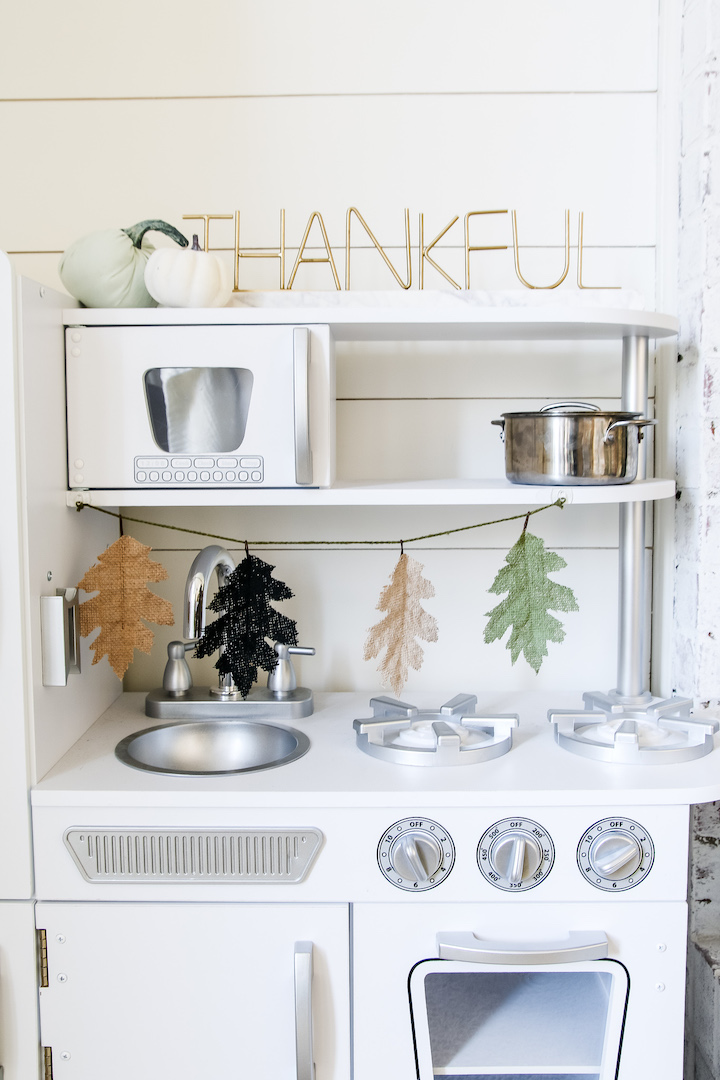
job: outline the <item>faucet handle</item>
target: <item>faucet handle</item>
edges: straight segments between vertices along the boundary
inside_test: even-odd
[[[293,665],[290,658],[291,654],[308,655],[315,655],[315,648],[289,645],[279,642],[275,642],[274,647],[278,660],[268,677],[267,687],[276,695],[283,695],[291,692],[297,688],[297,680]]]
[[[185,653],[197,647],[197,642],[172,641],[168,644],[167,651],[168,657],[163,676],[163,689],[171,696],[175,697],[184,696],[193,685],[191,672],[185,658]]]

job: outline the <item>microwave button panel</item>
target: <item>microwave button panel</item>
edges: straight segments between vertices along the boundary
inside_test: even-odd
[[[485,879],[496,888],[510,892],[523,892],[535,887],[543,881],[552,868],[555,856],[553,841],[545,829],[535,821],[519,817],[514,817],[495,822],[481,837],[477,851],[478,866]]]
[[[156,458],[138,457],[135,461],[135,467],[145,469],[160,469],[167,468],[168,464],[168,459],[164,458]]]
[[[595,887],[604,891],[615,892],[625,891],[640,884],[650,872],[654,859],[654,845],[649,833],[637,821],[620,817],[603,819],[595,823],[583,836],[578,846],[577,861],[584,878]]]
[[[262,483],[264,476],[264,459],[260,457],[239,458],[240,469],[238,471],[238,458],[225,457],[204,457],[164,458],[137,457],[134,461],[134,477],[136,483],[162,484],[174,487],[203,484],[219,486]]]
[[[407,818],[393,824],[384,834],[378,846],[377,860],[380,870],[391,884],[405,891],[420,892],[436,887],[445,879],[452,868],[455,857],[454,843],[445,829],[438,822],[422,818]]]

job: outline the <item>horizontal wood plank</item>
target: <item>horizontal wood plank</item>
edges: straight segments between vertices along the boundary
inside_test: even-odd
[[[344,249],[346,208],[357,206],[382,244],[404,244],[404,207],[411,208],[413,231],[423,211],[427,244],[457,215],[480,209],[517,209],[520,246],[559,247],[548,273],[556,280],[563,268],[564,212],[570,208],[573,231],[580,209],[585,212],[586,242],[611,247],[652,245],[655,240],[655,100],[647,95],[517,95],[508,96],[428,97],[281,99],[198,101],[0,103],[5,157],[23,164],[0,177],[0,200],[18,210],[4,217],[0,231],[0,247],[10,251],[61,250],[86,233],[158,216],[192,233],[182,214],[241,212],[241,243],[247,247],[276,246],[280,209],[287,209],[287,245],[299,245],[311,213],[321,211],[331,246]],[[506,214],[502,218],[503,240],[486,242],[510,243]],[[309,243],[322,243],[318,224],[316,219]]]
[[[656,88],[657,4],[652,0],[607,0],[601,6],[560,0],[540,5],[534,0],[445,0],[440,10],[434,0],[367,0],[359,7],[333,0],[308,0],[300,5],[281,0],[216,0],[199,8],[192,0],[126,0],[120,5],[97,4],[96,0],[74,0],[69,7],[44,0],[6,6],[0,43],[0,98],[15,98],[387,93],[509,91],[623,90],[648,91]]]

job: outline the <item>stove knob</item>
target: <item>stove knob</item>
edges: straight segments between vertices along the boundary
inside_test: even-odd
[[[640,824],[630,819],[606,818],[593,825],[583,836],[578,847],[577,860],[584,877],[594,886],[605,891],[624,891],[640,883],[650,871],[654,858],[654,846],[648,833]]]
[[[595,873],[606,879],[612,879],[616,880],[629,877],[637,870],[642,860],[642,850],[636,839],[618,832],[610,831],[596,838],[590,847],[588,858],[592,869]]]
[[[383,836],[378,847],[378,864],[386,879],[397,887],[409,891],[422,891],[435,887],[446,877],[453,865],[455,852],[453,842],[441,825],[429,819],[409,818],[395,823]]]
[[[443,856],[441,846],[434,837],[409,832],[398,837],[391,847],[390,862],[398,874],[406,880],[415,882],[419,885],[426,883],[436,874],[442,862]]]
[[[521,891],[536,886],[550,872],[554,859],[554,847],[549,834],[537,823],[528,819],[514,818],[497,822],[483,834],[478,846],[477,859],[479,868],[486,880],[496,887],[508,891]]]
[[[536,872],[542,861],[542,851],[536,840],[530,836],[519,833],[509,833],[502,837],[492,846],[490,854],[490,864],[500,877],[507,880],[510,884],[515,885],[531,877]]]

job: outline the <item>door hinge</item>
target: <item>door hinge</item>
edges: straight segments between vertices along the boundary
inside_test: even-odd
[[[43,1047],[43,1080],[53,1080],[52,1047]]]
[[[39,979],[39,984],[41,988],[45,988],[49,986],[48,975],[47,940],[46,929],[37,929],[37,945],[38,957]]]

